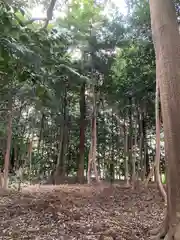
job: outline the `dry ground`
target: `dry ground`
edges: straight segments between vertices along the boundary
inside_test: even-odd
[[[33,186],[23,189],[21,193],[13,192],[0,192],[0,239],[14,239],[19,240],[24,239],[43,240],[41,239],[50,240],[56,239],[63,240],[120,240],[147,240],[149,229],[156,226],[163,219],[163,204],[155,188],[133,190],[125,188],[121,186],[113,185],[115,186],[101,185],[97,187],[82,185],[63,185],[59,186]]]

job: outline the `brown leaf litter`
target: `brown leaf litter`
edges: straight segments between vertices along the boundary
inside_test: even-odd
[[[0,192],[0,239],[4,240],[9,239],[24,240],[22,239],[43,240],[82,240],[147,240],[149,236],[149,229],[156,226],[162,221],[163,215],[163,210],[164,206],[155,188],[134,190],[116,185],[101,185],[97,187],[82,185],[61,185],[57,186],[30,186],[23,189],[21,193],[12,191],[10,192]]]

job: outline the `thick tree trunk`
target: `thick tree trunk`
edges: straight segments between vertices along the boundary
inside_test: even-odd
[[[7,142],[5,158],[4,165],[4,183],[3,188],[6,189],[8,188],[8,176],[9,170],[10,154],[11,147],[12,135],[12,100],[10,100],[9,107],[8,115],[7,132]]]
[[[180,60],[180,40],[175,10],[171,0],[149,0],[150,4],[151,20],[154,44],[156,53],[156,72],[159,83],[162,113],[163,117],[163,122],[165,142],[165,153],[168,167],[167,168],[167,203],[168,205],[167,210],[166,227],[162,229],[165,231],[158,237],[160,239],[173,240],[180,240],[180,149],[179,145],[180,141],[180,111],[179,113],[180,105],[180,100],[179,96],[180,90],[179,78]]]
[[[86,110],[85,93],[85,83],[83,83],[81,87],[80,96],[80,139],[79,154],[78,171],[77,176],[79,184],[84,182],[84,163],[85,141],[85,127]]]

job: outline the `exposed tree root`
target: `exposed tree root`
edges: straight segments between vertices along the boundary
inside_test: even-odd
[[[167,211],[166,213],[165,217],[166,216],[161,226],[157,228],[150,230],[151,240],[159,240],[163,239],[166,240],[164,239],[168,240],[166,238],[168,231],[168,220]]]
[[[158,240],[165,239],[167,232],[165,228],[166,227],[161,227],[163,228],[158,229],[160,228],[155,229],[154,233],[156,232],[156,234],[153,234],[152,235],[150,239],[153,240]]]
[[[168,229],[168,225],[166,220],[166,225],[163,225],[163,227],[159,229],[160,228],[158,228],[153,231],[151,231],[151,234],[155,235],[154,234],[154,233],[158,235],[154,236],[153,236],[149,239],[154,240],[180,240],[180,225],[179,223],[176,227]]]

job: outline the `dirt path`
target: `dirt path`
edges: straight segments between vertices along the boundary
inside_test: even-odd
[[[96,188],[87,186],[71,185],[64,185],[62,186],[52,186],[30,187],[23,189],[22,193],[0,193],[0,239],[14,239],[19,240],[24,239],[43,240],[41,239],[50,240],[56,239],[63,240],[120,240],[148,240],[148,233],[149,229],[159,224],[163,216],[163,205],[156,191],[153,189],[135,191],[121,187],[115,186],[100,186]]]

